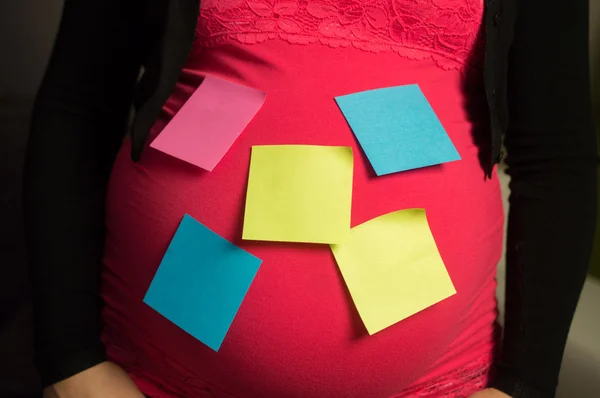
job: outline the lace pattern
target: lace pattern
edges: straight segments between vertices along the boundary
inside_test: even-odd
[[[393,398],[466,398],[486,387],[491,370],[491,359],[490,355],[486,355],[466,365],[440,377],[424,385],[417,385],[403,392],[398,396]]]
[[[392,51],[410,59],[433,59],[444,69],[457,69],[477,61],[471,54],[481,54],[479,36],[484,7],[483,0],[202,0],[195,49],[214,46],[232,39],[245,44],[253,44],[272,39],[282,39],[295,44],[321,43],[333,47],[352,47],[372,52]]]
[[[161,361],[152,361],[141,358],[148,358],[143,352],[157,352],[155,348],[141,350],[137,345],[146,345],[147,343],[138,338],[135,345],[120,333],[112,333],[105,327],[103,335],[103,340],[107,347],[107,351],[111,360],[125,368],[135,379],[148,380],[165,391],[164,397],[171,397],[178,394],[182,394],[187,397],[218,398],[235,398],[231,395],[220,390],[193,376],[189,372],[170,360],[167,356],[163,355]],[[491,367],[492,358],[490,354],[486,354],[466,365],[424,384],[415,385],[410,388],[391,398],[466,398],[486,387]],[[170,390],[178,392],[166,393]]]

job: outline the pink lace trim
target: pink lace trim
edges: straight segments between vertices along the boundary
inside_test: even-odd
[[[487,386],[489,376],[491,369],[491,360],[490,355],[486,355],[465,366],[457,369],[452,372],[439,377],[430,382],[412,387],[394,398],[466,398],[478,391],[482,390]]]
[[[124,367],[128,372],[142,384],[150,383],[161,392],[156,394],[160,397],[170,397],[177,395],[212,398],[234,398],[229,394],[214,388],[193,376],[186,370],[169,360],[167,355],[158,355],[162,360],[152,361],[140,360],[146,357],[140,348],[130,342],[120,333],[111,333],[105,327],[103,337],[110,359]],[[491,354],[487,354],[475,360],[469,364],[425,383],[413,386],[392,398],[466,398],[486,387],[491,369]],[[153,348],[146,347],[145,352],[160,352]],[[146,345],[146,343],[138,339],[137,344]],[[127,347],[126,351],[123,347]]]
[[[352,47],[372,52],[392,51],[411,59],[433,59],[444,69],[456,69],[476,61],[470,54],[478,52],[482,40],[478,40],[483,14],[483,0],[202,0],[200,18],[197,29],[196,49],[218,45],[232,39],[245,44],[253,44],[272,39],[282,39],[295,44],[321,43],[333,47]]]

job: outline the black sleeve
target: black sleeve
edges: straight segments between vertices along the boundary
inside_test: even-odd
[[[104,232],[104,204],[107,181],[114,157],[123,139],[135,83],[138,75],[142,33],[138,19],[137,1],[111,0],[66,0],[62,20],[51,58],[36,101],[27,151],[24,183],[26,238],[33,290],[36,361],[44,386],[55,383],[105,360],[104,349],[100,339],[102,302],[98,292]]]
[[[555,390],[567,336],[589,263],[595,226],[596,206],[596,141],[591,112],[588,42],[588,1],[527,0],[521,2],[510,60],[509,77],[510,126],[505,139],[509,172],[512,178],[508,226],[506,308],[504,337],[495,386],[515,397],[554,397]]]

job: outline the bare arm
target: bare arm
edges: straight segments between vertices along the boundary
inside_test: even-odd
[[[44,390],[44,398],[142,398],[144,397],[126,373],[119,367],[109,362],[103,362],[55,384],[48,387]]]

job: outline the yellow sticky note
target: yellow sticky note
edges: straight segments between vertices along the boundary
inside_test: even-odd
[[[352,229],[349,239],[343,243],[330,246],[359,313],[369,333],[373,334],[422,310],[456,293],[454,287],[431,234],[424,209],[409,209],[390,213],[371,220]]]
[[[274,145],[272,146],[256,146],[252,148],[243,231],[243,239],[251,240],[320,243],[329,244],[342,242],[349,236],[350,230],[353,165],[353,156],[351,147],[298,145]]]

